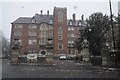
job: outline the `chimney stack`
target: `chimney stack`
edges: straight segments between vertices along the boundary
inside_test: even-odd
[[[75,21],[75,14],[73,14],[73,21]]]
[[[75,25],[75,19],[76,21],[75,17],[75,14],[73,14],[73,25]]]
[[[41,9],[41,16],[43,12]]]
[[[84,15],[82,15],[81,18],[82,22],[84,19]]]
[[[47,10],[47,14],[49,17],[49,10]]]

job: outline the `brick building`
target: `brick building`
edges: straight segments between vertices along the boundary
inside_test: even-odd
[[[48,10],[47,13],[48,14],[43,14],[42,10],[41,9],[41,14],[36,14],[32,17],[21,17],[16,20],[13,23],[12,21],[11,38],[11,47],[13,47],[15,43],[19,43],[21,46],[19,50],[19,55],[26,55],[29,51],[33,51],[39,54],[55,54],[53,55],[62,54],[72,54],[70,55],[76,54],[78,53],[75,47],[75,41],[79,36],[79,30],[83,30],[86,25],[84,19],[82,15],[82,18],[80,20],[76,20],[75,15],[74,13],[73,15],[73,19],[68,20],[67,17],[67,8],[54,7],[53,15],[50,15]]]

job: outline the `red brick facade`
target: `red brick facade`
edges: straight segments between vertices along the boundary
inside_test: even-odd
[[[11,46],[12,46],[14,41],[17,40],[21,41],[21,43],[20,54],[24,54],[30,51],[31,50],[36,51],[34,52],[41,53],[43,51],[47,52],[45,53],[62,54],[68,54],[71,49],[73,50],[72,53],[78,53],[76,49],[77,48],[69,48],[68,45],[69,38],[68,33],[69,30],[67,29],[70,27],[69,24],[70,20],[67,20],[67,10],[68,9],[64,8],[55,7],[53,13],[53,15],[49,15],[49,13],[46,15],[40,14],[36,14],[31,18],[19,18],[15,21],[12,23],[11,38]],[[79,34],[79,29],[78,25],[79,21],[76,21],[74,18],[75,18],[75,14],[72,22],[72,28],[74,28],[72,34],[75,34],[72,37],[73,41],[74,41],[78,38]],[[30,25],[37,26],[29,29]],[[16,33],[14,32],[19,31]],[[47,48],[52,47],[49,49]],[[34,21],[34,22],[31,21],[35,20]],[[29,32],[32,31],[31,33]]]
[[[68,37],[67,30],[68,32],[67,27],[67,9],[65,8],[56,8],[55,6],[54,11],[54,15],[53,13],[54,17],[54,33],[53,31],[54,35],[54,54],[60,54],[67,53],[67,44],[68,42],[67,35]],[[59,30],[60,26],[62,30],[62,34],[60,35],[62,35],[62,39],[60,41],[58,38],[59,33],[58,35]],[[59,12],[62,14],[61,18],[63,15],[63,20],[61,21],[58,20],[58,16],[60,16],[59,13]],[[59,50],[58,47],[59,44],[62,44],[63,45],[63,49]]]

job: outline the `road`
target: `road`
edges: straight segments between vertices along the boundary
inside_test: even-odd
[[[106,69],[106,70],[102,68],[95,68],[95,69],[89,66],[84,66],[74,61],[64,60],[55,60],[55,65],[35,65],[37,66],[29,65],[12,65],[8,63],[8,60],[3,60],[2,69],[2,77],[5,78],[118,78],[118,74],[120,74],[118,71],[110,71]]]

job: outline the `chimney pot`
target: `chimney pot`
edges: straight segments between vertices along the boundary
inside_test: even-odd
[[[81,19],[84,20],[84,15],[83,16],[82,14]]]
[[[73,23],[75,26],[75,22],[76,18],[75,20],[75,14],[73,14]]]
[[[41,16],[43,12],[41,9]]]
[[[73,14],[73,19],[75,22],[75,14]]]
[[[49,10],[47,10],[47,15],[49,15]]]

